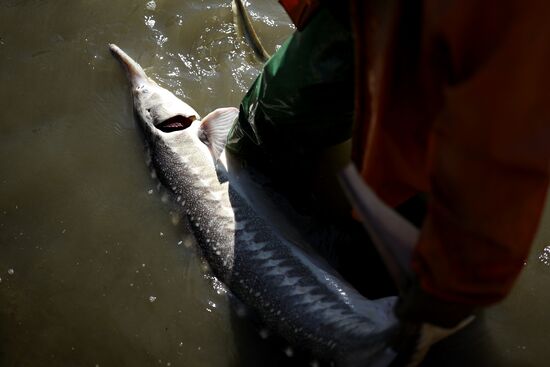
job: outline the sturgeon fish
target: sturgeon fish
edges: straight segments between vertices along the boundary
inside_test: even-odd
[[[224,149],[227,135],[239,110],[235,108],[218,108],[201,119],[195,110],[149,78],[140,66],[118,47],[112,43],[109,48],[124,67],[131,85],[134,107],[150,150],[151,160],[157,175],[187,220],[203,255],[215,276],[226,285],[234,295],[257,313],[265,324],[297,347],[309,351],[319,359],[335,362],[339,366],[352,366],[387,365],[396,354],[386,344],[394,334],[398,323],[392,313],[395,297],[377,300],[366,299],[347,283],[322,259],[307,248],[279,235],[268,222],[257,213],[234,183],[228,170]]]

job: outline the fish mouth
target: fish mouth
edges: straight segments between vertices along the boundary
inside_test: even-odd
[[[155,125],[155,129],[156,128],[166,133],[174,132],[184,130],[191,126],[192,122],[196,120],[196,116],[188,116],[188,117],[180,115],[176,115],[169,118]]]

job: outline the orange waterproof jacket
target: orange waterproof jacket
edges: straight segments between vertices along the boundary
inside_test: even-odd
[[[523,265],[539,222],[548,186],[550,159],[550,21],[550,3],[544,0],[532,1],[418,0],[404,1],[369,1],[357,0],[350,3],[356,41],[356,120],[353,141],[353,157],[367,183],[390,205],[397,205],[419,192],[429,193],[429,208],[413,258],[413,266],[423,290],[443,300],[477,306],[493,303],[506,296]],[[287,9],[299,28],[304,25],[315,1],[281,0],[295,5]]]

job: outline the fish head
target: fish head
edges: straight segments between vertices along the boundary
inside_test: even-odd
[[[114,56],[118,59],[125,70],[131,85],[131,89],[136,113],[140,119],[143,128],[146,133],[155,135],[159,132],[169,132],[185,130],[196,120],[200,119],[200,115],[190,106],[181,100],[169,91],[159,86],[155,81],[148,77],[142,67],[117,46],[111,43],[109,47]]]
[[[232,107],[216,109],[201,120],[200,116],[193,108],[169,91],[158,85],[155,81],[148,77],[142,67],[116,45],[110,43],[109,47],[114,56],[118,59],[124,68],[130,82],[135,110],[147,139],[154,145],[161,140],[164,146],[169,146],[172,151],[181,153],[183,155],[188,154],[189,149],[197,149],[205,156],[211,157],[213,161],[217,161],[225,147],[226,139],[233,122],[238,114],[238,109]]]

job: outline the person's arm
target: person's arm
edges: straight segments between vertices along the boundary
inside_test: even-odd
[[[413,257],[416,280],[404,290],[396,309],[405,331],[409,330],[410,352],[421,357],[433,341],[454,331],[474,310],[499,301],[508,294],[523,265],[539,222],[548,186],[550,151],[550,92],[550,45],[546,39],[550,26],[545,18],[550,6],[542,1],[485,2],[471,1],[444,2],[427,0],[422,2],[403,2],[404,9],[381,12],[363,6],[364,2],[356,1],[353,8],[356,42],[356,130],[354,134],[354,159],[366,181],[386,203],[393,206],[401,203],[416,192],[428,192],[429,207]],[[369,13],[376,27],[369,27]]]
[[[550,92],[550,48],[545,35],[550,33],[550,26],[543,15],[550,7],[541,2],[523,2],[516,7],[494,7],[473,2],[469,5],[462,2],[454,8],[450,7],[442,14],[427,14],[440,22],[442,39],[447,50],[449,70],[443,96],[443,108],[435,123],[431,149],[430,181],[431,185],[429,209],[413,259],[413,265],[419,279],[421,289],[442,300],[475,307],[496,303],[507,295],[522,268],[538,225],[548,186],[550,159]]]
[[[418,363],[434,341],[453,332],[474,310],[498,302],[507,296],[523,266],[538,226],[548,187],[550,162],[550,66],[550,47],[544,35],[550,33],[550,27],[544,16],[550,7],[542,2],[523,2],[516,7],[476,2],[462,3],[446,8],[427,7],[426,19],[438,21],[430,24],[440,24],[439,41],[442,48],[448,64],[446,84],[442,93],[443,107],[436,121],[430,147],[430,196],[428,212],[413,257],[413,266],[417,280],[400,299],[395,312],[406,325],[416,324],[417,339],[412,359]]]
[[[319,6],[319,0],[278,0],[283,7],[297,28],[298,30],[302,30],[308,22],[312,15],[315,13]]]

